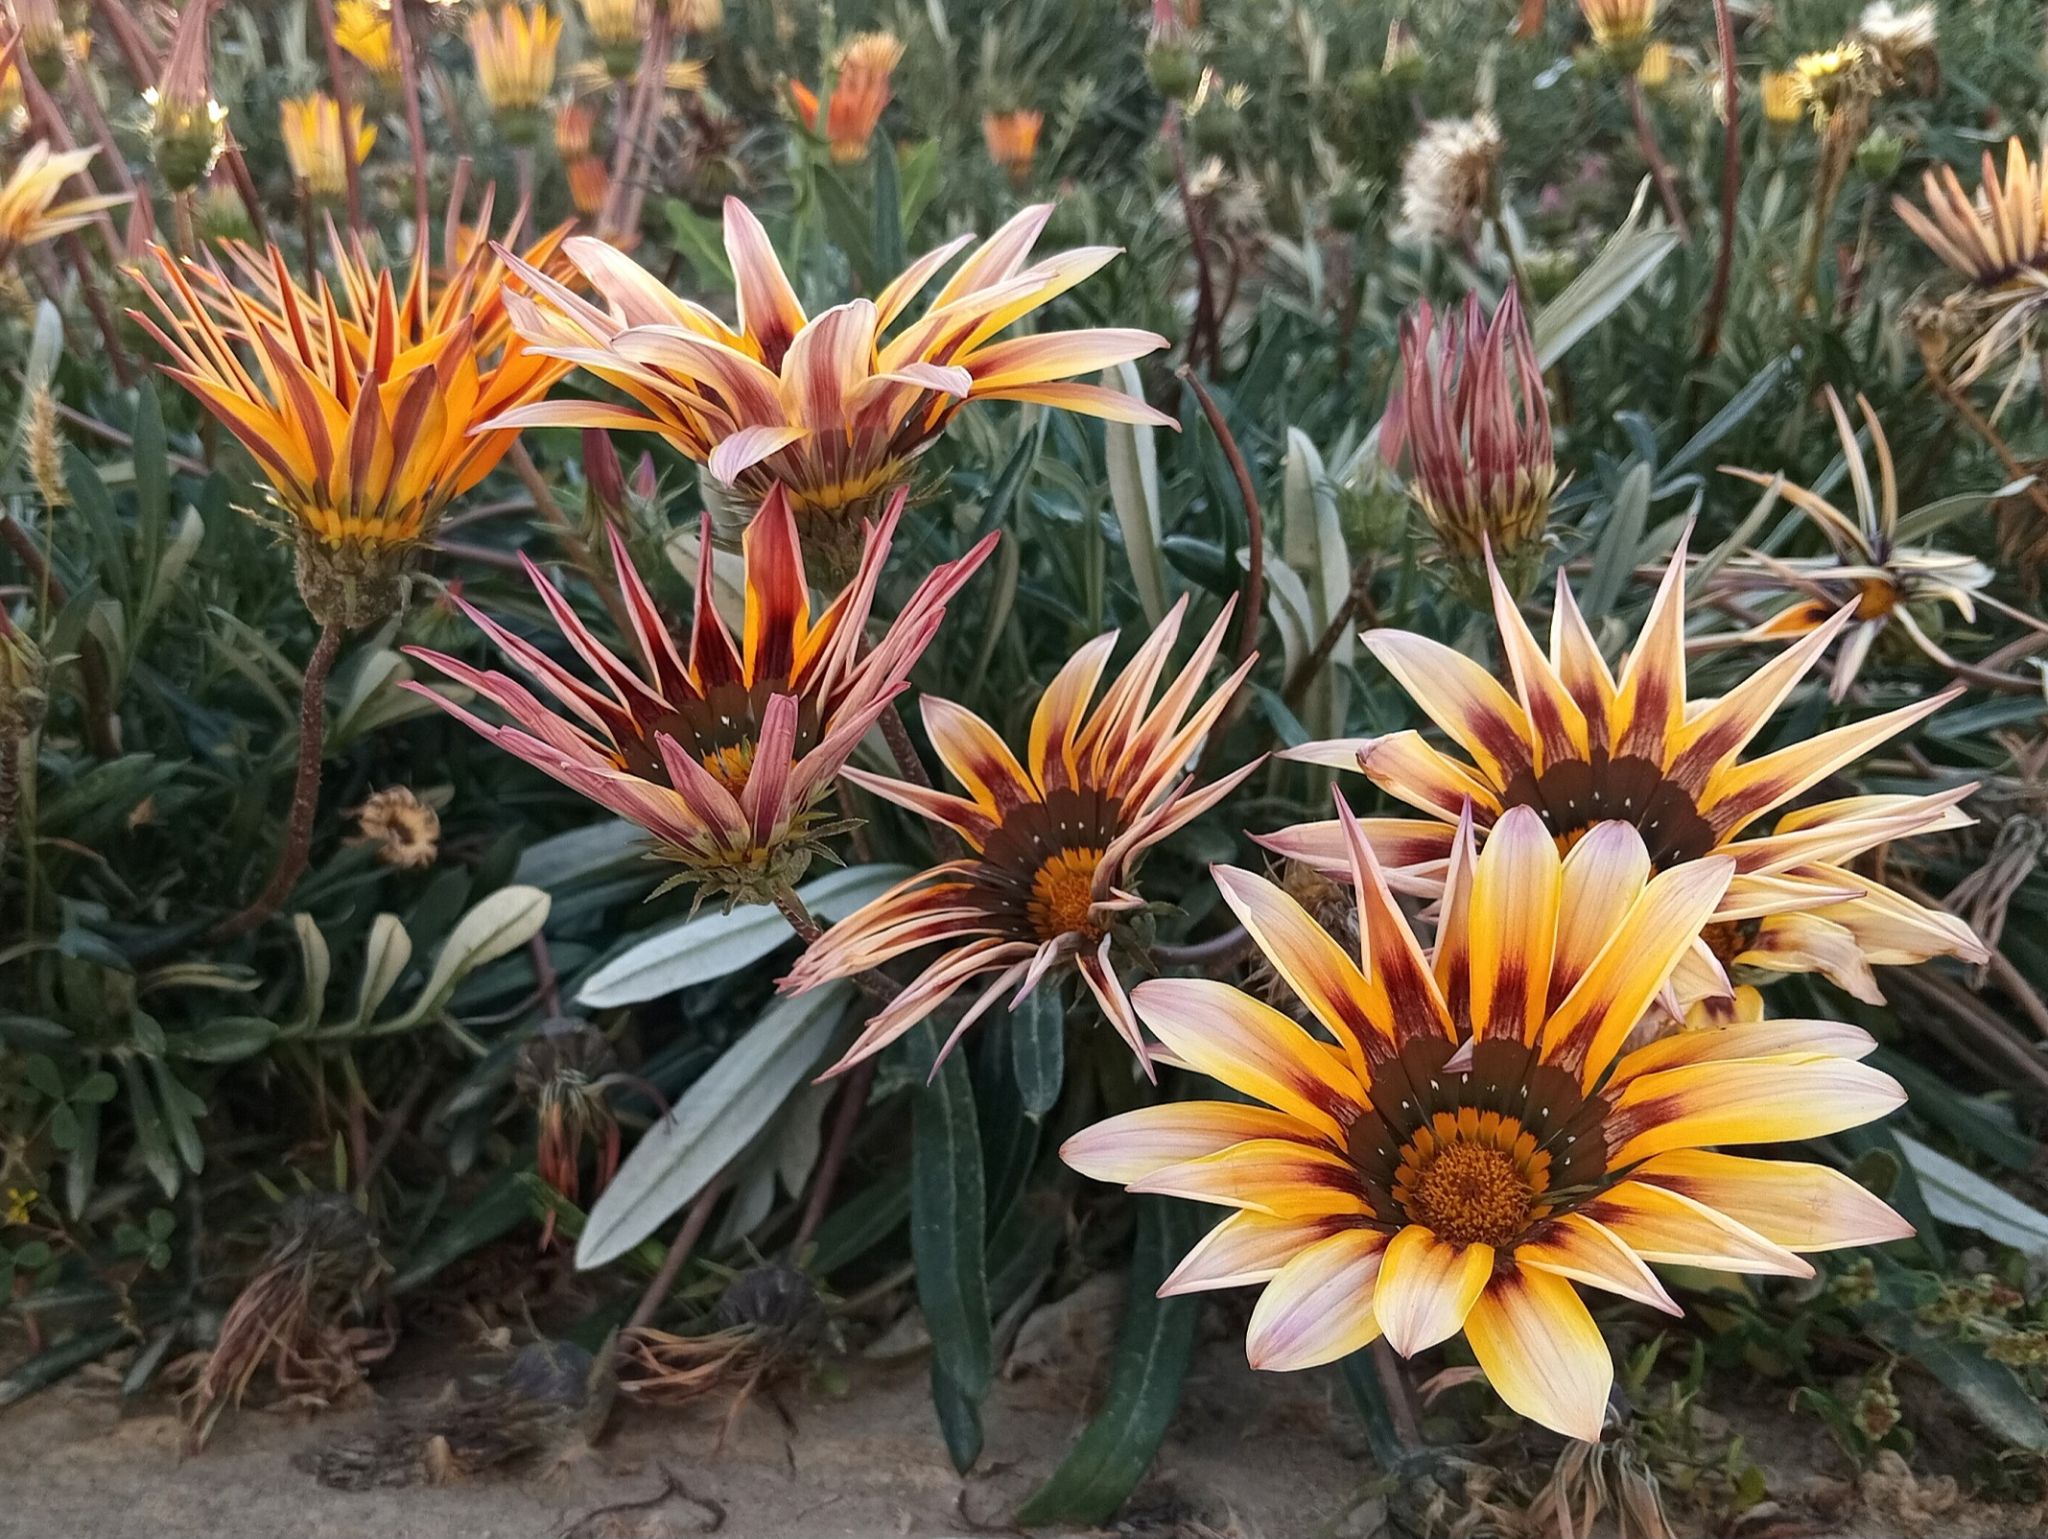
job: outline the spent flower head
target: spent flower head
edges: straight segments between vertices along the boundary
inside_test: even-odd
[[[1483,111],[1469,117],[1436,119],[1427,124],[1402,161],[1399,234],[1410,241],[1463,242],[1472,239],[1497,208],[1499,164],[1505,143],[1499,123],[1492,113]]]

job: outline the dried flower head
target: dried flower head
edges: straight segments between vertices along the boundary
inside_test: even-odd
[[[1925,80],[1929,69],[1937,65],[1936,50],[1938,27],[1935,6],[1928,2],[1901,9],[1888,0],[1873,0],[1861,13],[1854,34],[1894,83],[1905,84]]]
[[[1498,120],[1488,111],[1468,117],[1438,119],[1428,123],[1403,160],[1401,177],[1399,234],[1409,241],[1463,242],[1472,238],[1497,207],[1499,163],[1505,144]]]
[[[63,467],[64,442],[59,423],[56,397],[47,384],[36,388],[30,398],[26,437],[26,456],[33,481],[46,508],[54,509],[69,505],[70,498]]]
[[[350,103],[346,132],[338,103],[324,92],[280,102],[280,129],[287,160],[294,176],[314,198],[333,203],[346,195],[348,156],[360,167],[378,137],[376,127],[366,124],[362,104]]]
[[[439,814],[408,787],[398,786],[375,792],[353,812],[358,828],[358,842],[373,849],[377,861],[402,869],[417,869],[432,864],[437,857],[440,828]]]

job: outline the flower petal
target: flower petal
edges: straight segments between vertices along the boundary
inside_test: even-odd
[[[1500,1273],[1475,1303],[1465,1321],[1465,1334],[1483,1372],[1502,1400],[1518,1413],[1564,1435],[1591,1442],[1600,1438],[1613,1376],[1612,1359],[1593,1319],[1569,1281],[1532,1267]]]
[[[1145,1106],[1109,1118],[1072,1135],[1060,1146],[1060,1158],[1079,1173],[1099,1181],[1126,1185],[1164,1167],[1218,1152],[1237,1143],[1258,1139],[1315,1141],[1315,1131],[1271,1108],[1216,1101],[1177,1101]]]
[[[1331,1149],[1287,1139],[1258,1139],[1236,1144],[1215,1153],[1161,1168],[1127,1186],[1133,1193],[1152,1193],[1264,1212],[1277,1217],[1371,1216],[1355,1166],[1343,1155]]]
[[[1229,1216],[1193,1247],[1157,1290],[1160,1297],[1266,1282],[1301,1251],[1333,1235],[1357,1229],[1355,1222],[1347,1218],[1285,1219],[1243,1209]]]
[[[1540,1227],[1535,1236],[1516,1245],[1513,1259],[1518,1266],[1531,1267],[1635,1300],[1675,1316],[1683,1313],[1643,1260],[1610,1229],[1582,1213],[1566,1213]]]
[[[1676,1149],[1725,1144],[1797,1141],[1824,1136],[1877,1119],[1904,1102],[1906,1093],[1892,1077],[1861,1063],[1819,1054],[1705,1062],[1640,1076],[1626,1085],[1609,1117],[1610,1168]]]
[[[1246,1338],[1247,1359],[1254,1369],[1290,1371],[1333,1362],[1371,1343],[1379,1334],[1373,1311],[1373,1287],[1387,1239],[1376,1231],[1354,1228],[1311,1245],[1282,1267],[1267,1285],[1253,1311]]]
[[[1821,1251],[1885,1243],[1913,1236],[1915,1228],[1880,1199],[1842,1171],[1812,1163],[1751,1158],[1701,1150],[1666,1152],[1633,1171],[1633,1182],[1661,1188],[1688,1197],[1791,1251]]]
[[[1470,951],[1470,1018],[1476,1036],[1534,1043],[1549,1010],[1550,977],[1560,919],[1562,872],[1555,839],[1533,808],[1510,808],[1491,832],[1478,856],[1469,896],[1467,941]]]
[[[1679,1192],[1632,1179],[1617,1184],[1585,1204],[1579,1211],[1608,1228],[1646,1262],[1744,1274],[1811,1277],[1814,1269],[1788,1249],[1713,1208]]]
[[[1459,1246],[1442,1240],[1425,1227],[1411,1224],[1396,1234],[1383,1253],[1372,1309],[1390,1346],[1404,1358],[1447,1339],[1462,1327],[1471,1308],[1494,1274],[1495,1248],[1482,1244]]]

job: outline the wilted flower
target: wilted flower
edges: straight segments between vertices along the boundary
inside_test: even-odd
[[[1106,1017],[1151,1074],[1150,1059],[1110,955],[1118,919],[1144,907],[1144,899],[1126,888],[1143,853],[1218,803],[1256,767],[1258,760],[1197,791],[1189,765],[1252,664],[1249,659],[1199,706],[1193,705],[1230,620],[1228,605],[1155,705],[1153,698],[1187,606],[1182,598],[1089,712],[1089,705],[1118,637],[1113,631],[1084,645],[1046,688],[1032,717],[1027,768],[985,721],[959,705],[927,695],[919,702],[934,748],[966,797],[848,769],[846,778],[954,831],[972,853],[908,879],[835,925],[799,958],[781,987],[795,994],[937,945],[939,956],[875,1015],[831,1072],[836,1074],[879,1052],[972,982],[979,994],[952,1028],[945,1050],[1007,993],[1013,1009],[1055,969],[1078,971]]]
[[[1497,120],[1487,111],[1470,117],[1436,119],[1427,124],[1404,158],[1401,176],[1399,234],[1409,241],[1467,242],[1494,212],[1498,199],[1497,172],[1505,143]]]
[[[1262,1283],[1245,1342],[1253,1368],[1293,1371],[1337,1360],[1380,1338],[1405,1357],[1462,1333],[1483,1374],[1512,1410],[1570,1437],[1597,1441],[1608,1411],[1613,1359],[1574,1283],[1679,1314],[1651,1264],[1809,1278],[1814,1269],[1796,1254],[1902,1239],[1912,1228],[1854,1180],[1827,1166],[1732,1156],[1708,1146],[1775,1143],[1827,1135],[1880,1118],[1906,1098],[1895,1080],[1858,1062],[1876,1046],[1858,1027],[1824,1021],[1779,1021],[1687,1032],[1623,1051],[1730,879],[1733,861],[1706,859],[1652,876],[1642,836],[1626,824],[1602,823],[1565,855],[1533,808],[1509,810],[1476,857],[1470,821],[1457,830],[1431,949],[1410,928],[1359,825],[1344,812],[1345,875],[1355,888],[1361,951],[1344,950],[1283,891],[1252,873],[1218,866],[1215,879],[1237,918],[1321,1029],[1317,1034],[1218,979],[1154,978],[1132,991],[1136,1014],[1183,1064],[1223,1082],[1239,1099],[1165,1102],[1113,1117],[1068,1139],[1061,1158],[1088,1177],[1236,1210],[1190,1251],[1159,1290],[1167,1295]]]
[[[372,849],[378,862],[403,869],[416,869],[432,864],[437,855],[440,830],[439,814],[408,787],[399,786],[377,791],[354,811],[360,843]]]
[[[389,91],[401,84],[400,65],[387,0],[337,0],[334,39],[336,44],[365,67],[383,89]]]
[[[1805,99],[1797,70],[1776,71],[1764,70],[1760,78],[1760,98],[1764,117],[1767,123],[1779,128],[1785,128],[1799,121],[1805,109]]]
[[[1879,71],[1861,43],[1846,39],[1834,47],[1802,55],[1795,61],[1793,72],[1800,102],[1809,110],[1817,128],[1828,128],[1838,115],[1846,113],[1860,136],[1863,111],[1881,91]]]
[[[1641,60],[1656,19],[1657,0],[1580,0],[1580,6],[1588,24],[1595,44],[1623,69],[1633,70]]]
[[[1938,31],[1935,7],[1928,2],[1905,9],[1897,8],[1888,0],[1874,0],[1861,12],[1854,34],[1892,81],[1927,91],[1938,81],[1937,35]]]
[[[995,335],[1101,267],[1116,254],[1114,248],[1084,248],[1025,265],[1031,246],[1051,213],[1050,204],[1023,210],[960,265],[924,315],[885,340],[884,334],[944,265],[973,239],[966,235],[918,259],[878,294],[807,317],[759,222],[736,198],[725,203],[725,242],[738,290],[737,328],[670,292],[627,256],[594,237],[571,239],[564,250],[609,307],[601,310],[544,274],[527,273],[536,300],[515,296],[509,306],[514,324],[537,350],[579,364],[634,399],[640,410],[595,401],[555,400],[508,413],[496,427],[591,426],[656,431],[749,509],[781,485],[806,533],[807,550],[847,572],[854,524],[907,479],[910,467],[969,400],[1027,400],[1120,420],[1168,425],[1171,419],[1119,393],[1068,379],[1165,346],[1154,333],[1120,329],[1078,330],[993,341]]]
[[[100,211],[128,202],[123,194],[98,195],[61,202],[56,201],[66,181],[85,172],[98,152],[91,148],[53,154],[45,140],[31,141],[11,173],[0,181],[0,268],[4,268],[18,252],[52,240],[88,225]]]
[[[211,97],[209,40],[207,24],[214,0],[190,0],[181,14],[160,82],[143,93],[150,117],[150,144],[153,160],[167,187],[174,193],[188,191],[210,174],[225,145],[226,108]]]
[[[1955,698],[1953,689],[1745,760],[1744,752],[1854,614],[1832,605],[1815,630],[1716,699],[1689,699],[1685,633],[1685,553],[1682,541],[1618,678],[1609,670],[1561,573],[1547,653],[1496,576],[1492,604],[1509,688],[1464,653],[1404,630],[1369,630],[1365,646],[1466,757],[1447,756],[1412,731],[1296,747],[1282,756],[1360,770],[1381,790],[1427,816],[1368,820],[1363,827],[1375,855],[1402,889],[1436,897],[1461,818],[1469,816],[1482,836],[1516,808],[1532,809],[1564,852],[1596,836],[1600,825],[1619,820],[1639,832],[1644,870],[1668,871],[1710,857],[1730,857],[1734,872],[1709,914],[1718,930],[1681,971],[1676,993],[1682,1004],[1729,994],[1722,967],[1737,962],[1779,973],[1818,971],[1866,1000],[1880,997],[1869,967],[1950,954],[1979,960],[1984,947],[1962,922],[1849,869],[1849,862],[1891,840],[1968,825],[1957,806],[1974,784],[1926,795],[1850,796],[1781,812],[1770,833],[1752,833],[1752,826]],[[1342,823],[1323,821],[1259,837],[1268,848],[1334,875],[1347,869],[1349,844]]]
[[[987,152],[992,163],[1020,185],[1029,180],[1043,123],[1043,112],[1033,109],[1014,109],[1009,111],[985,113],[982,120],[982,131]]]
[[[530,141],[537,130],[537,119],[554,84],[562,20],[543,3],[524,8],[515,2],[473,12],[468,23],[468,37],[475,63],[479,88],[513,142]]]
[[[1541,556],[1555,474],[1549,410],[1541,373],[1517,291],[1510,286],[1489,322],[1476,294],[1448,316],[1439,334],[1435,313],[1425,300],[1402,321],[1400,344],[1403,376],[1382,431],[1382,452],[1392,461],[1406,448],[1412,461],[1411,490],[1447,555],[1473,568],[1488,545],[1523,588],[1532,579]]]
[[[514,1070],[514,1087],[534,1111],[537,1125],[534,1172],[552,1189],[574,1204],[582,1199],[581,1165],[585,1145],[595,1146],[595,1194],[608,1187],[620,1164],[621,1129],[608,1100],[611,1088],[626,1081],[609,1040],[586,1022],[555,1018],[544,1023],[538,1036],[521,1049]],[[550,1209],[540,1241],[545,1249],[555,1233],[555,1212]]]
[[[1888,441],[1868,402],[1860,394],[1856,399],[1877,460],[1878,478],[1874,489],[1862,447],[1832,386],[1826,391],[1856,499],[1853,515],[1811,490],[1747,468],[1722,467],[1726,472],[1763,487],[1775,486],[1825,534],[1834,554],[1820,557],[1755,556],[1733,560],[1723,570],[1723,583],[1743,590],[1789,594],[1795,601],[1747,634],[1754,639],[1784,639],[1827,629],[1846,605],[1855,616],[1836,658],[1829,696],[1837,701],[1845,699],[1878,637],[1895,626],[1924,655],[1949,669],[1958,665],[1930,632],[1937,606],[1951,606],[1966,622],[1974,621],[1978,603],[1993,607],[2040,631],[2048,628],[2038,617],[2012,609],[1987,591],[1995,573],[1973,556],[1932,548],[1903,549],[1896,472]]]
[[[334,98],[324,93],[280,101],[280,128],[287,159],[295,178],[304,184],[313,198],[332,202],[345,196],[347,184],[347,156],[360,166],[375,143],[377,128],[365,124],[363,107],[355,102],[349,105],[347,133],[343,129],[340,109]]]
[[[317,619],[358,627],[394,610],[406,564],[450,503],[484,479],[512,445],[514,431],[483,426],[507,408],[540,397],[569,366],[534,352],[510,332],[504,316],[506,273],[486,242],[476,241],[445,281],[432,281],[422,246],[403,291],[358,248],[344,248],[337,237],[334,262],[342,280],[339,305],[323,280],[312,295],[299,288],[281,251],[229,246],[240,286],[215,266],[182,262],[158,246],[150,248],[171,292],[136,274],[163,323],[135,314],[173,359],[164,371],[194,394],[247,448],[269,482],[271,500],[298,534],[300,589]],[[562,230],[531,247],[521,271],[552,262]],[[252,370],[235,343],[256,359]]]
[[[567,709],[560,715],[511,677],[416,647],[408,652],[477,692],[516,724],[496,727],[421,685],[409,684],[494,743],[654,835],[654,854],[681,867],[678,877],[734,901],[771,902],[802,874],[837,825],[822,804],[848,756],[905,687],[910,670],[937,630],[947,604],[992,548],[996,535],[930,573],[874,646],[866,638],[875,588],[902,511],[901,495],[865,536],[855,578],[814,621],[795,519],[780,488],[772,492],[745,534],[746,612],[741,643],[735,645],[714,603],[709,517],[702,524],[695,618],[686,658],[678,651],[616,528],[607,529],[620,585],[634,624],[637,667],[622,660],[592,634],[540,570],[527,564],[536,589],[566,640],[603,683],[596,689],[466,602],[460,606],[512,661]]]
[[[1984,151],[1979,196],[1974,201],[1967,196],[1954,170],[1946,165],[1925,174],[1926,213],[1901,196],[1892,201],[1901,220],[1956,272],[1980,289],[1994,290],[2023,275],[2035,286],[2048,271],[2048,162],[2033,162],[2017,135],[2007,142],[2005,175],[2001,181],[1992,151]]]
[[[835,55],[829,107],[820,123],[820,104],[814,92],[794,78],[787,84],[798,118],[808,130],[826,138],[834,161],[851,162],[863,159],[880,118],[891,100],[891,75],[903,56],[903,45],[890,33],[877,31],[858,35],[842,46]]]

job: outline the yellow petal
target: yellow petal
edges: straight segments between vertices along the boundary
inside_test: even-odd
[[[1497,1393],[1514,1411],[1566,1436],[1594,1442],[1600,1438],[1613,1374],[1611,1357],[1590,1314],[1569,1281],[1534,1268],[1504,1272],[1481,1295],[1465,1320],[1465,1334],[1479,1364]]]
[[[1384,1251],[1372,1309],[1391,1347],[1405,1357],[1449,1338],[1461,1328],[1476,1299],[1493,1276],[1495,1252],[1489,1244],[1458,1246],[1445,1242],[1421,1225],[1409,1225],[1394,1237]]]
[[[1252,1368],[1286,1372],[1321,1365],[1349,1355],[1372,1342],[1379,1334],[1373,1311],[1373,1289],[1387,1237],[1371,1230],[1353,1229],[1316,1243],[1292,1258],[1267,1284],[1253,1312],[1247,1333],[1247,1356]]]

